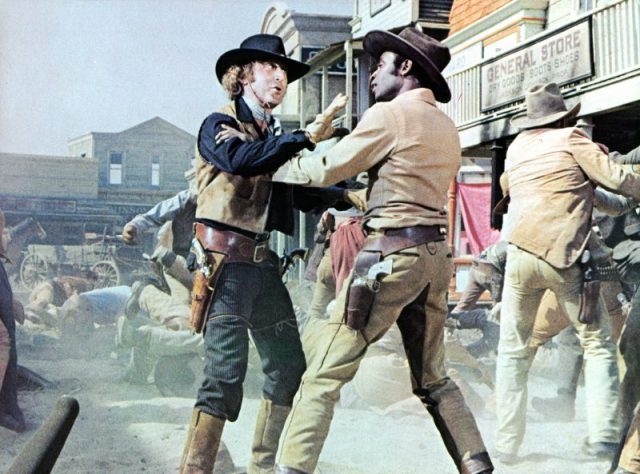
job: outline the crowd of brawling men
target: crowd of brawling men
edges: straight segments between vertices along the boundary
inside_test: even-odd
[[[165,361],[165,370],[178,371],[195,353],[204,360],[203,381],[197,393],[179,472],[208,473],[229,460],[221,440],[225,424],[238,419],[251,346],[255,346],[264,376],[248,472],[312,473],[316,468],[342,388],[366,368],[365,354],[385,349],[406,355],[412,392],[430,414],[459,473],[492,473],[492,457],[507,465],[519,462],[518,451],[525,435],[528,371],[538,348],[557,335],[560,368],[557,398],[533,400],[533,407],[547,417],[573,419],[578,378],[584,372],[588,427],[584,450],[587,455],[612,461],[612,471],[640,473],[640,354],[636,343],[640,326],[640,176],[632,167],[640,163],[640,149],[622,156],[591,140],[589,127],[575,125],[579,104],[568,108],[556,83],[536,84],[525,93],[526,110],[511,120],[520,132],[508,149],[501,185],[505,197],[494,211],[505,214],[501,238],[473,261],[465,294],[451,313],[446,299],[454,264],[447,240],[447,191],[461,164],[461,149],[456,125],[435,105],[452,99],[442,72],[450,60],[449,48],[414,28],[399,32],[373,31],[364,36],[363,48],[376,60],[369,84],[375,102],[349,134],[339,139],[332,123],[349,98],[341,94],[304,129],[286,133],[272,110],[284,100],[288,84],[304,76],[310,67],[286,56],[282,39],[273,35],[253,35],[217,59],[215,74],[232,102],[205,119],[197,137],[194,185],[125,224],[123,242],[134,245],[145,231],[158,228],[158,245],[148,259],[157,268],[156,275],[136,281],[120,300],[116,344],[132,350],[126,381],[145,381],[153,367]],[[455,346],[450,352],[468,353],[471,360],[492,351],[497,353],[495,376],[496,447],[490,456],[464,395],[466,388],[445,368],[446,329],[478,328],[484,337],[470,346]],[[294,233],[294,211],[323,211],[308,272],[316,284],[305,322],[298,321],[282,275],[281,261],[269,246],[270,232]],[[0,352],[0,369],[5,368],[0,423],[14,430],[25,424],[10,387],[15,355],[15,342],[8,351]],[[91,310],[88,298],[68,281],[56,292],[72,296],[53,319],[72,319]],[[35,298],[27,307],[28,313],[45,320],[52,315],[51,302]],[[2,296],[2,320],[10,337],[13,330],[11,299]],[[494,302],[492,308],[477,307],[478,297],[488,289]]]

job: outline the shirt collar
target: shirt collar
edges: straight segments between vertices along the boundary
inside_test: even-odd
[[[242,96],[236,96],[235,101],[236,117],[242,122],[249,123],[253,123],[253,116],[251,110],[247,104],[242,98]]]
[[[403,93],[397,96],[393,101],[418,100],[429,103],[434,106],[436,105],[436,101],[433,93],[430,89],[426,88],[416,88]]]

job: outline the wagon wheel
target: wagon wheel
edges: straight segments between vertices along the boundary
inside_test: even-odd
[[[28,253],[23,259],[21,263],[19,272],[21,281],[24,286],[29,289],[33,289],[37,284],[46,280],[48,276],[49,266],[47,262],[43,256],[37,253]]]
[[[118,285],[121,279],[119,270],[113,261],[109,260],[103,260],[94,264],[90,269],[97,275],[96,288],[104,288]]]

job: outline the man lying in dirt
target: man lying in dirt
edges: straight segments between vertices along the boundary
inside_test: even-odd
[[[27,319],[37,324],[42,324],[51,327],[57,327],[61,308],[67,299],[74,295],[92,290],[96,287],[97,275],[92,272],[87,272],[86,275],[78,276],[66,276],[56,277],[38,284],[31,292],[29,296],[27,305],[25,307],[25,314]]]

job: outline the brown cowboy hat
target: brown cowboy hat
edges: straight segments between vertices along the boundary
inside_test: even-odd
[[[222,78],[230,66],[247,64],[254,61],[273,61],[281,64],[287,72],[288,83],[291,83],[305,75],[310,69],[309,65],[287,57],[282,39],[278,36],[269,34],[258,34],[249,37],[242,42],[239,48],[228,51],[222,54],[218,59],[215,67],[218,80],[222,83]]]
[[[525,93],[526,112],[519,113],[511,119],[511,123],[515,128],[524,129],[539,127],[555,122],[565,117],[569,118],[577,115],[580,109],[580,102],[568,110],[559,87],[556,83],[538,84],[530,87]]]
[[[433,38],[411,27],[406,27],[397,35],[386,31],[376,30],[371,31],[365,35],[363,46],[366,52],[377,59],[384,51],[390,51],[410,59],[429,82],[429,87],[433,92],[437,101],[444,103],[451,101],[451,92],[447,83],[441,72],[446,67],[450,60],[449,48]]]

